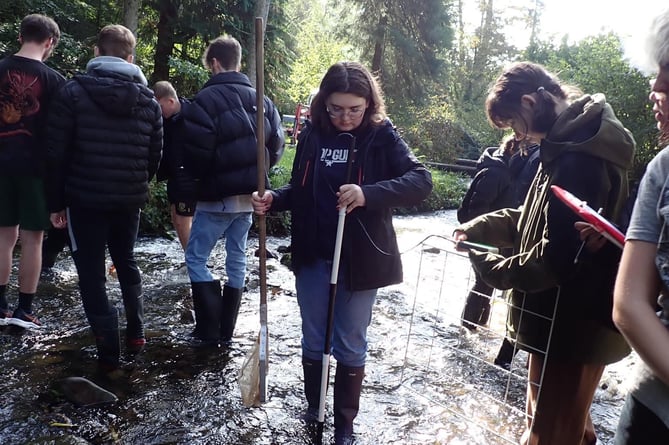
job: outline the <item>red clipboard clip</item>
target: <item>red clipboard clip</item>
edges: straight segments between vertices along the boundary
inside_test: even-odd
[[[581,218],[586,222],[592,225],[594,229],[618,247],[622,249],[625,241],[625,235],[610,222],[587,204],[587,202],[579,199],[569,192],[556,185],[552,185],[551,189],[554,194]]]

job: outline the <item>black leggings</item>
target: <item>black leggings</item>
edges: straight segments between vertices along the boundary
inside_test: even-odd
[[[134,247],[137,236],[140,214],[139,209],[120,211],[106,211],[75,208],[68,208],[68,225],[70,233],[72,254],[78,272],[80,289],[84,310],[88,316],[108,316],[111,310],[106,291],[106,270],[105,259],[107,248],[115,267],[121,288],[128,288],[142,282],[134,255]]]

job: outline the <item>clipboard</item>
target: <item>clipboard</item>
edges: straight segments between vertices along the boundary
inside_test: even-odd
[[[592,225],[594,229],[611,242],[618,247],[622,249],[625,242],[625,235],[609,221],[588,205],[586,201],[581,200],[569,192],[556,185],[552,185],[551,189],[553,193],[582,219],[586,222]]]

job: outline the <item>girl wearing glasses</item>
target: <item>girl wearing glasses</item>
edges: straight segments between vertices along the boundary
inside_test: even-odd
[[[319,404],[321,373],[329,295],[329,287],[338,218],[338,209],[344,207],[347,212],[336,292],[331,352],[337,362],[334,393],[335,444],[353,443],[353,421],[357,414],[367,351],[367,329],[371,321],[372,309],[378,288],[402,282],[402,266],[392,222],[392,208],[415,205],[428,196],[432,188],[431,174],[415,157],[386,116],[381,90],[370,72],[358,62],[339,62],[329,68],[311,105],[311,120],[300,134],[290,183],[278,190],[268,191],[261,198],[256,192],[253,197],[254,210],[258,215],[270,211],[291,210],[292,264],[296,279],[297,296],[302,319],[302,353],[306,399],[308,403],[306,422],[315,422]]]

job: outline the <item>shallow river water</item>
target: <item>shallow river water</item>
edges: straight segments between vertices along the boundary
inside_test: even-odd
[[[0,444],[312,444],[312,439],[299,417],[304,407],[300,353],[300,323],[292,273],[276,259],[268,259],[269,365],[267,402],[258,408],[244,408],[237,382],[239,369],[259,334],[257,238],[249,239],[249,276],[233,344],[229,349],[194,351],[184,340],[194,326],[190,310],[189,283],[177,240],[140,239],[136,249],[143,275],[148,345],[138,357],[124,357],[123,372],[113,378],[99,377],[95,371],[95,347],[78,295],[76,271],[69,256],[64,252],[52,273],[42,278],[35,306],[45,327],[39,331],[0,334],[0,359],[3,363],[0,384]],[[472,279],[467,258],[453,252],[451,243],[437,236],[449,236],[456,223],[453,210],[430,214],[394,218],[405,270],[405,283],[380,290],[369,332],[369,355],[356,429],[358,444],[516,444],[524,426],[525,354],[519,353],[508,372],[491,364],[502,338],[505,307],[502,298],[494,298],[490,327],[472,333],[461,327],[458,318]],[[598,390],[592,412],[601,443],[610,444],[636,357],[631,356],[607,369]],[[118,402],[96,407],[77,407],[65,398],[58,382],[68,376],[86,377],[118,396]],[[224,253],[219,244],[210,263],[215,273],[223,275]],[[108,283],[110,298],[121,309],[119,285],[111,276]],[[285,238],[268,238],[267,248],[275,253],[290,242]],[[331,401],[329,397],[324,443],[332,439]],[[11,281],[9,296],[14,302],[16,282]]]

